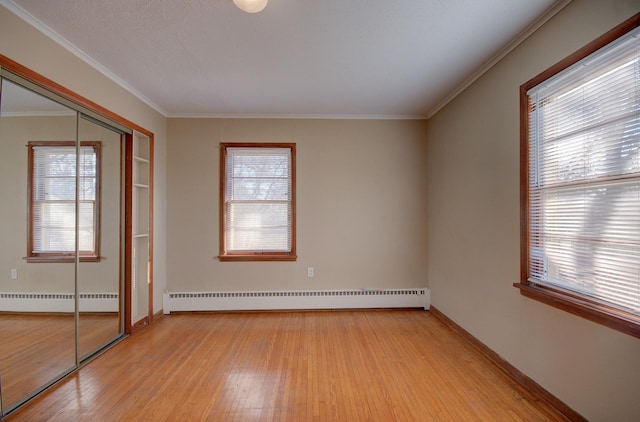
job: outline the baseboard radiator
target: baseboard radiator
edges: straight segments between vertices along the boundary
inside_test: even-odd
[[[0,312],[56,313],[70,313],[74,312],[75,306],[75,295],[72,293],[0,293]],[[79,295],[80,303],[80,312],[118,312],[119,308],[119,295],[116,293],[82,293]]]
[[[410,289],[352,290],[292,291],[200,292],[165,292],[164,296],[163,307],[165,314],[182,311],[223,311],[246,310],[291,310],[324,309],[390,308],[421,308],[428,310],[430,306],[430,294],[427,288]]]

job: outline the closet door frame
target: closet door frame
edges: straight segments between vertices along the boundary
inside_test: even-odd
[[[125,288],[128,293],[128,298],[125,304],[125,334],[131,334],[136,333],[157,319],[153,311],[153,207],[154,141],[152,133],[135,130],[133,134],[126,136],[126,144],[125,163],[126,167],[125,218],[126,223],[125,232]],[[132,321],[135,316],[132,311],[133,300],[138,300],[133,285],[134,269],[138,262],[134,262],[134,242],[137,241],[134,222],[138,218],[134,213],[135,209],[134,204],[136,200],[136,161],[137,157],[135,145],[137,134],[147,138],[149,143],[148,158],[148,179],[146,188],[148,192],[148,263],[147,267],[148,299],[148,308],[145,317],[136,321]]]
[[[125,245],[125,257],[124,261],[125,269],[124,291],[121,297],[121,305],[124,310],[124,334],[131,334],[154,321],[153,306],[153,163],[153,149],[154,137],[153,133],[121,116],[72,91],[7,57],[0,53],[0,75],[11,80],[10,75],[15,75],[25,83],[47,94],[53,99],[97,120],[105,122],[125,132],[125,146],[126,151],[124,165],[126,166],[125,177]],[[132,230],[131,232],[133,178],[132,173],[133,153],[133,135],[136,131],[149,139],[149,286],[149,302],[148,317],[144,318],[144,322],[134,327],[131,320],[131,301],[132,297],[131,270],[132,261],[130,254],[132,246]]]

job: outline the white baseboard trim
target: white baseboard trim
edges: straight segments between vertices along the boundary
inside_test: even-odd
[[[75,306],[75,298],[73,293],[0,293],[0,312],[55,313],[73,313]],[[119,308],[119,295],[116,293],[80,293],[80,312],[118,312]]]
[[[228,292],[165,292],[163,299],[163,309],[165,314],[182,311],[223,311],[246,310],[294,310],[317,309],[346,309],[369,308],[409,308],[414,307],[428,310],[430,306],[430,291],[426,288],[408,289],[352,290],[310,291],[262,291]]]

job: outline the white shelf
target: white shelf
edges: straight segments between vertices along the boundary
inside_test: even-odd
[[[148,316],[150,299],[149,295],[150,273],[150,242],[151,238],[150,225],[150,204],[152,179],[151,170],[153,158],[151,154],[150,138],[146,136],[136,132],[133,138],[132,164],[133,178],[132,207],[132,233],[133,241],[131,254],[132,262],[132,287],[131,310],[131,323]]]

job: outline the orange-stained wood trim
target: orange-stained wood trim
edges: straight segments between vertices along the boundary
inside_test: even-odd
[[[154,135],[151,133],[146,135],[149,139],[149,155],[148,160],[149,174],[149,178],[148,182],[149,186],[149,201],[148,242],[148,265],[147,274],[149,283],[148,306],[149,324],[155,321],[154,311],[154,293],[153,262],[154,228],[154,176]]]
[[[539,286],[532,283],[515,283],[513,286],[519,288],[522,295],[589,320],[635,337],[640,338],[640,318],[634,315],[584,298],[566,291]]]
[[[292,196],[291,200],[292,204],[292,224],[291,231],[292,235],[291,244],[291,257],[294,262],[297,258],[297,198],[297,168],[296,143],[287,144],[291,149],[291,182]]]
[[[128,295],[124,306],[124,330],[126,334],[132,334],[134,330],[132,319],[132,303],[133,298],[132,281],[132,269],[133,261],[132,257],[133,241],[133,146],[134,138],[132,134],[126,134],[125,137],[125,224],[125,241],[124,250],[125,272],[125,289]]]
[[[520,86],[520,209],[521,221],[520,228],[521,234],[520,257],[520,283],[514,283],[514,287],[519,288],[522,295],[546,304],[635,337],[640,337],[640,317],[589,300],[585,297],[564,290],[533,284],[529,280],[529,242],[530,238],[529,225],[529,184],[528,180],[529,170],[529,109],[531,105],[527,92],[534,87],[605,46],[618,38],[640,26],[640,12],[567,57]]]
[[[219,214],[219,223],[218,227],[219,235],[219,258],[221,259],[226,256],[225,241],[225,234],[224,236],[225,226],[224,222],[225,216],[224,206],[225,200],[225,183],[226,177],[225,173],[226,169],[226,163],[227,149],[222,143],[219,148],[219,204],[218,210]]]
[[[102,181],[103,177],[102,156],[102,145],[100,141],[83,141],[79,138],[80,146],[88,145],[92,145],[96,156],[96,194],[94,216],[94,254],[100,261],[101,255],[101,249],[102,215],[102,210],[103,206],[102,197]],[[79,173],[79,169],[75,170]],[[75,248],[79,248],[78,244]],[[121,242],[119,244],[121,247]]]
[[[149,317],[145,317],[133,324],[131,330],[131,334],[135,334],[139,332],[149,325],[150,324],[149,319],[150,321]]]
[[[126,135],[122,134],[120,138],[120,152],[119,157],[120,167],[119,200],[121,201],[120,205],[119,232],[119,268],[118,272],[119,280],[118,284],[119,294],[118,316],[120,325],[120,331],[125,335],[127,326],[125,317],[126,313],[126,304],[130,302],[127,287],[126,264],[124,258],[124,252],[126,249],[126,231],[124,228],[127,220],[126,215]],[[125,180],[121,180],[124,176]]]
[[[543,402],[557,410],[571,421],[587,421],[587,420],[537,383],[500,356],[494,351],[460,326],[436,308],[431,305],[429,312],[481,353],[500,369],[510,376],[512,379]]]
[[[240,262],[255,261],[297,261],[296,249],[297,245],[296,223],[297,219],[296,212],[296,178],[296,143],[275,143],[271,142],[259,143],[230,143],[222,142],[220,145],[219,182],[220,180],[219,197],[219,260],[225,262],[236,261]],[[227,147],[244,148],[289,148],[291,152],[291,205],[292,209],[291,246],[291,252],[264,252],[260,251],[252,252],[227,252],[225,248],[225,221],[226,213],[225,209],[226,167]]]
[[[529,106],[530,102],[525,88],[521,85],[520,90],[520,228],[521,240],[520,261],[521,269],[520,280],[524,283],[528,279],[529,265],[529,192],[528,186],[529,164],[528,158],[529,150]]]
[[[640,13],[637,13],[609,31],[557,63],[523,84],[521,87],[525,92],[536,86],[584,58],[618,38],[634,29],[640,25]]]
[[[162,308],[161,310],[153,314],[153,317],[152,322],[156,322],[164,318],[164,312]]]
[[[229,254],[227,255],[221,255],[218,257],[220,261],[231,262],[235,261],[239,262],[256,261],[297,261],[297,255],[284,254],[280,255],[272,254],[252,254],[248,255],[240,254]]]
[[[105,108],[49,79],[1,54],[0,55],[0,68],[4,68],[39,86],[40,86],[75,103],[102,115],[129,128],[149,136],[153,133],[145,129],[117,114],[112,112]]]
[[[24,259],[30,263],[71,263],[75,262],[75,253],[33,253],[33,219],[34,215],[33,210],[35,199],[33,186],[35,161],[33,147],[43,146],[46,147],[75,147],[76,141],[29,141],[27,145],[28,153],[28,170],[27,193],[28,202],[27,213],[27,253]],[[86,147],[93,147],[96,157],[96,194],[94,216],[94,250],[92,253],[80,252],[80,262],[99,262],[101,259],[100,251],[101,247],[101,234],[102,182],[102,166],[101,141],[81,141],[79,146]]]

